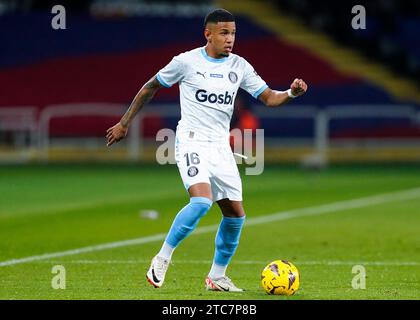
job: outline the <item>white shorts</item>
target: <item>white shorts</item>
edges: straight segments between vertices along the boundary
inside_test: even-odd
[[[242,185],[240,176],[234,156],[229,143],[200,142],[195,140],[189,136],[177,135],[175,146],[175,159],[184,185],[187,191],[193,185],[199,183],[207,183],[211,186],[213,201],[217,201],[223,199],[228,199],[234,201],[242,201]]]

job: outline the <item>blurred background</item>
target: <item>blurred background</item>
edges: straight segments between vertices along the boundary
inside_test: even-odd
[[[105,130],[120,119],[140,87],[175,55],[205,44],[203,33],[203,19],[208,12],[217,7],[224,7],[236,15],[238,29],[235,52],[248,60],[272,89],[286,90],[295,77],[302,77],[310,86],[306,95],[279,109],[269,109],[241,90],[231,127],[248,128],[263,128],[265,132],[265,161],[275,163],[287,162],[318,166],[342,162],[420,162],[420,3],[414,0],[358,1],[323,1],[295,0],[269,1],[146,1],[138,0],[44,1],[28,0],[16,1],[0,0],[0,163],[22,163],[66,161],[109,162],[116,161],[155,162],[156,134],[162,128],[175,129],[180,116],[178,86],[160,91],[150,104],[144,108],[131,128],[128,139],[108,150],[105,145]],[[66,8],[65,29],[54,30],[51,23],[56,14],[50,10],[58,3]],[[351,12],[354,5],[363,5],[366,10],[366,29],[352,29],[352,21],[357,14]]]

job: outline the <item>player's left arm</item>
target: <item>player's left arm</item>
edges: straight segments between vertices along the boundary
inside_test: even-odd
[[[258,97],[259,100],[263,102],[266,106],[271,107],[278,107],[285,104],[294,98],[302,95],[306,92],[308,87],[306,83],[301,79],[296,78],[291,85],[289,90],[285,91],[281,91],[273,90],[269,88],[265,89]]]

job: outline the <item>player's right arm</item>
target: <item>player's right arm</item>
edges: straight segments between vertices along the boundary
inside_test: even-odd
[[[148,82],[144,84],[135,97],[132,102],[130,106],[119,122],[112,127],[107,130],[107,146],[110,146],[114,143],[119,141],[125,137],[128,132],[128,128],[131,122],[135,117],[137,113],[141,110],[144,105],[151,101],[151,100],[158,90],[164,86],[158,81],[157,76],[153,76]]]
[[[278,107],[285,104],[289,101],[294,97],[302,96],[307,90],[307,84],[301,79],[296,78],[293,82],[290,87],[290,92],[292,96],[289,96],[288,91],[281,91],[273,90],[269,88],[265,89],[258,97],[259,100],[263,102],[266,106],[271,107]]]

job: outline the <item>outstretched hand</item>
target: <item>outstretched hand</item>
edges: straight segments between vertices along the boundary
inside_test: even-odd
[[[122,139],[125,138],[128,132],[128,127],[123,127],[121,123],[119,121],[117,124],[107,130],[107,136],[106,134],[107,141],[107,145],[108,147],[112,145],[113,143],[118,142]]]
[[[300,96],[304,94],[307,90],[307,84],[301,79],[296,78],[293,82],[290,87],[291,91],[294,96]]]

